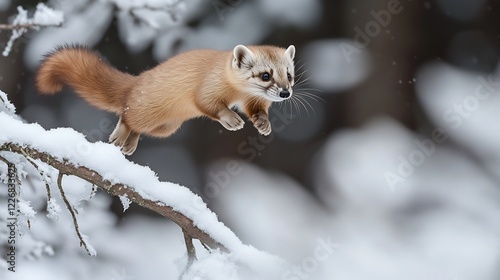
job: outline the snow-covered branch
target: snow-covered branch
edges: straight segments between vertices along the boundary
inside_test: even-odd
[[[39,160],[58,170],[60,174],[76,176],[93,184],[106,191],[110,194],[116,196],[126,196],[133,202],[141,206],[149,209],[173,221],[180,226],[185,234],[192,238],[197,239],[204,244],[213,249],[220,249],[227,252],[227,248],[219,242],[216,241],[209,235],[195,226],[193,221],[180,212],[174,210],[172,206],[165,205],[164,203],[145,198],[132,188],[122,183],[112,183],[108,180],[104,179],[97,171],[88,168],[84,166],[77,166],[69,161],[57,159],[46,152],[42,152],[36,149],[14,143],[6,143],[0,146],[0,151],[17,153],[30,159]]]
[[[67,160],[59,160],[49,154],[30,147],[22,147],[21,145],[13,143],[6,143],[0,146],[0,151],[13,152],[31,159],[39,160],[51,166],[59,171],[58,186],[62,191],[61,183],[62,175],[72,175],[80,178],[98,187],[112,195],[117,196],[126,196],[133,202],[141,206],[149,209],[173,221],[181,227],[184,234],[191,238],[197,239],[204,244],[213,249],[220,249],[227,252],[227,247],[216,241],[209,235],[195,226],[193,221],[180,212],[174,210],[173,207],[160,202],[145,198],[132,188],[122,183],[112,183],[97,172],[84,166],[77,166]],[[188,248],[188,252],[190,256],[192,255],[191,248],[186,241]],[[75,216],[72,212],[73,220],[76,220]],[[87,248],[84,241],[80,242]],[[77,235],[80,236],[77,225]],[[71,212],[71,207],[67,207]]]

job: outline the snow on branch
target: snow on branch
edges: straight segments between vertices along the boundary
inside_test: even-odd
[[[43,177],[43,171],[49,167],[58,171],[58,186],[62,196],[64,196],[62,179],[64,175],[70,175],[78,177],[84,180],[114,196],[123,197],[140,206],[151,210],[175,222],[183,231],[188,257],[188,268],[196,259],[196,253],[192,241],[197,238],[205,248],[230,254],[233,260],[243,264],[258,274],[273,272],[277,266],[281,268],[284,264],[279,258],[260,251],[249,245],[244,245],[234,233],[217,219],[216,215],[210,210],[199,196],[193,193],[187,188],[174,183],[159,181],[156,175],[150,168],[138,165],[126,159],[119,149],[110,144],[101,142],[89,143],[83,135],[69,128],[61,128],[46,130],[37,124],[23,123],[12,110],[0,110],[0,157],[6,158],[13,155],[24,158],[34,166]],[[72,213],[74,225],[81,244],[89,254],[94,255],[95,251],[88,242],[88,237],[79,232],[75,213]],[[0,96],[5,103],[9,104],[5,94],[0,91]],[[72,206],[66,203],[69,211]]]
[[[61,185],[62,175],[71,175],[76,176],[93,184],[112,195],[117,196],[122,196],[126,195],[131,201],[141,206],[149,209],[173,221],[181,227],[184,232],[191,237],[199,240],[210,248],[217,249],[221,249],[227,252],[227,248],[219,242],[215,241],[212,237],[203,231],[196,227],[193,221],[180,212],[176,211],[171,207],[160,201],[157,201],[144,197],[132,188],[122,183],[113,183],[105,179],[96,171],[83,166],[78,166],[65,159],[61,160],[56,158],[45,152],[32,148],[11,142],[7,142],[0,146],[0,151],[16,153],[25,157],[30,160],[39,160],[58,170],[60,175],[58,178],[58,187],[62,190]],[[72,214],[74,220],[76,215]]]
[[[10,52],[15,41],[18,39],[29,30],[32,29],[37,30],[41,27],[57,27],[61,26],[64,21],[64,17],[61,11],[54,10],[46,6],[42,3],[39,3],[36,8],[36,10],[31,18],[28,17],[28,11],[24,9],[20,6],[17,7],[18,13],[14,20],[13,20],[12,24],[0,24],[0,29],[7,30],[12,30],[12,34],[2,54],[4,57],[8,56]]]

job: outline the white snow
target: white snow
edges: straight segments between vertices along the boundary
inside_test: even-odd
[[[133,202],[126,196],[128,195],[122,195],[124,196],[119,196],[120,201],[122,204],[123,208],[123,212],[124,212],[131,206],[129,205]]]
[[[184,19],[187,12],[185,1],[169,0],[153,0],[139,1],[113,0],[119,11],[117,14],[118,26],[120,37],[127,47],[130,52],[138,52],[143,50],[150,45],[163,30],[169,30],[169,32],[184,24]]]
[[[60,211],[61,213],[61,208],[57,202],[54,198],[51,198],[47,203],[47,217],[53,220],[57,221],[59,219]]]
[[[22,199],[19,199],[18,204],[18,209],[21,215],[22,215],[29,219],[34,219],[36,214],[36,213],[30,205],[30,202]]]
[[[500,153],[498,149],[498,139],[500,139],[500,113],[498,109],[500,105],[500,64],[495,73],[488,74],[463,71],[445,63],[429,63],[419,71],[416,86],[419,100],[423,105],[428,115],[437,127],[443,128],[452,140],[468,148],[485,161],[488,168],[500,179],[500,172],[497,166],[500,162]]]
[[[38,3],[36,9],[36,10],[31,20],[31,23],[43,26],[52,25],[56,26],[59,25],[63,24],[64,20],[64,14],[60,11],[55,10],[46,6],[46,5],[42,3]]]

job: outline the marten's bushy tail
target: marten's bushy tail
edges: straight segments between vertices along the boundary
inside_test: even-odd
[[[97,53],[84,47],[63,47],[48,55],[40,67],[36,76],[36,86],[39,92],[43,94],[54,94],[62,90],[65,84],[72,88],[84,99],[92,105],[105,110],[118,113],[122,111],[124,104],[124,99],[128,91],[132,88],[135,77],[129,74],[120,71],[110,65]]]

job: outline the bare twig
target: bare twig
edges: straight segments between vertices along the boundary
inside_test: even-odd
[[[63,174],[76,176],[106,191],[110,194],[116,196],[121,196],[125,195],[133,202],[141,206],[149,209],[173,221],[183,229],[183,232],[193,239],[197,239],[204,244],[213,249],[220,249],[221,251],[228,252],[227,248],[219,242],[215,240],[208,234],[197,227],[190,218],[159,201],[154,201],[146,199],[132,188],[126,185],[119,183],[114,184],[104,178],[97,172],[84,166],[77,166],[66,160],[59,160],[47,153],[42,152],[30,147],[23,147],[14,143],[6,143],[0,147],[0,151],[7,151],[23,155],[23,151],[33,159],[37,159],[53,167]]]
[[[186,274],[189,270],[191,266],[194,262],[196,259],[196,253],[192,238],[183,230],[184,239],[187,251],[188,259],[187,265],[186,266],[184,270],[179,279],[183,279]]]
[[[64,192],[62,185],[63,172],[59,172],[57,183],[59,189],[64,202],[65,202],[66,206],[72,217],[76,233],[80,241],[80,246],[83,246],[89,255],[92,255],[89,249],[87,244],[84,240],[80,232],[76,215]]]
[[[45,176],[44,172],[40,170],[37,164],[23,151],[22,151],[24,156],[29,163],[36,169],[37,169],[40,174],[41,177],[45,184],[47,195],[47,201],[50,201],[51,199],[51,193],[49,184],[46,179]]]
[[[186,270],[187,269],[188,269],[196,259],[196,255],[195,246],[194,248],[192,237],[190,236],[183,230],[183,233],[186,246],[187,250],[188,258],[188,262]]]

